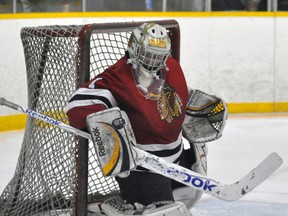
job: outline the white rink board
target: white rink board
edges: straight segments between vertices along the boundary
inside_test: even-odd
[[[288,101],[288,82],[288,74],[286,70],[288,63],[287,59],[288,55],[288,18],[284,17],[247,17],[198,17],[174,18],[179,22],[181,31],[181,63],[189,85],[193,88],[197,88],[223,97],[228,102],[279,102]],[[114,22],[140,21],[147,20],[160,20],[165,18],[158,17],[116,18],[107,19],[94,17],[95,18],[68,18],[30,19],[0,19],[0,48],[0,96],[27,107],[27,87],[25,63],[22,44],[20,37],[20,31],[22,27],[50,25],[79,25],[91,23]],[[0,115],[16,114],[16,111],[4,107],[0,107]]]

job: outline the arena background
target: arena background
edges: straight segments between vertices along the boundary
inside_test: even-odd
[[[288,111],[288,75],[287,71],[288,65],[287,57],[288,53],[288,12],[247,12],[243,11],[215,12],[125,12],[73,12],[65,13],[61,12],[47,13],[7,13],[0,14],[0,96],[27,107],[27,87],[25,62],[22,44],[20,37],[21,27],[51,25],[82,25],[91,23],[114,22],[126,22],[151,20],[174,19],[179,22],[181,31],[181,63],[189,86],[223,97],[227,101],[230,114],[257,113],[283,113]],[[26,116],[18,113],[6,107],[0,107],[0,131],[21,129],[25,127]]]

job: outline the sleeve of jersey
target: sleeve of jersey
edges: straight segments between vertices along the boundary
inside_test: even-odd
[[[89,114],[94,113],[99,111],[117,106],[117,104],[113,96],[109,90],[97,87],[96,82],[100,82],[101,84],[101,79],[96,79],[91,81],[82,87],[77,90],[71,97],[67,105],[64,110],[68,116],[70,125],[79,129],[86,130],[87,126],[86,123],[86,119]]]

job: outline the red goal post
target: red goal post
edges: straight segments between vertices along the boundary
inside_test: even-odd
[[[87,203],[98,202],[114,194],[119,193],[119,186],[113,177],[105,178],[101,174],[92,142],[69,133],[59,128],[56,128],[29,117],[27,121],[24,137],[14,176],[0,196],[0,215],[6,216],[37,215],[73,215],[82,216],[87,215]],[[63,110],[73,92],[80,86],[112,64],[124,55],[131,31],[144,22],[121,22],[119,23],[99,23],[84,25],[73,25],[26,27],[21,29],[21,38],[23,46],[26,65],[28,92],[28,104],[29,108],[63,122],[68,123],[68,119]],[[177,20],[156,20],[155,22],[167,28],[172,44],[172,55],[176,60],[180,61],[180,29]]]

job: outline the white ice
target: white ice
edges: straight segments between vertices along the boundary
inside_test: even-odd
[[[288,216],[288,114],[271,115],[237,115],[229,116],[222,138],[208,144],[209,151],[208,156],[208,175],[209,177],[227,184],[233,183],[245,175],[256,166],[268,155],[272,152],[276,152],[285,160],[279,169],[260,185],[240,200],[232,202],[227,202],[205,195],[202,198],[192,211],[193,216]],[[21,146],[24,131],[0,132],[0,194],[12,177],[14,173]]]

